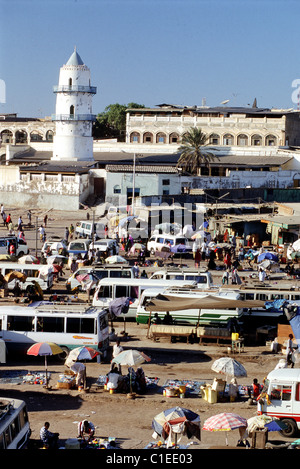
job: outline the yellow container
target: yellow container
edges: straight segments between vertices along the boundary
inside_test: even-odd
[[[208,388],[208,402],[211,403],[217,403],[217,391],[213,390],[210,386],[210,388]]]
[[[114,389],[110,388],[109,393],[112,394],[114,393]]]
[[[186,390],[186,386],[184,385],[180,386],[179,385],[179,390],[180,394],[185,394]]]
[[[232,341],[235,341],[239,339],[239,333],[232,333],[231,335]]]

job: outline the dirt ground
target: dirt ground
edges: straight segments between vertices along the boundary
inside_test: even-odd
[[[234,412],[246,418],[256,415],[256,406],[249,404],[248,399],[244,398],[234,402],[219,402],[212,404],[197,395],[183,398],[163,396],[162,386],[167,379],[188,379],[212,383],[215,377],[222,377],[211,370],[211,366],[214,360],[228,354],[226,345],[173,343],[163,339],[155,343],[146,337],[147,330],[146,326],[132,324],[127,326],[128,339],[120,342],[124,349],[133,348],[143,351],[151,357],[151,362],[142,365],[146,377],[159,377],[158,387],[151,387],[145,395],[137,395],[135,399],[129,399],[126,394],[115,393],[111,394],[102,388],[96,388],[95,384],[99,375],[105,375],[110,369],[109,363],[86,362],[89,392],[80,392],[76,389],[69,390],[57,389],[56,384],[60,374],[67,368],[54,357],[48,359],[48,370],[51,374],[50,385],[52,389],[46,390],[42,385],[18,384],[20,385],[0,384],[0,395],[24,399],[28,406],[33,441],[39,441],[39,431],[46,419],[50,422],[51,430],[59,432],[61,445],[66,439],[77,437],[77,423],[84,418],[91,420],[96,427],[96,437],[115,437],[121,449],[143,449],[152,439],[152,431],[151,424],[153,417],[161,411],[178,405],[192,410],[200,415],[202,425],[207,418],[221,412]],[[257,378],[260,382],[275,366],[281,357],[270,353],[266,346],[260,347],[245,347],[245,352],[234,354],[235,358],[243,364],[247,371],[247,377],[237,379],[239,385],[251,385],[253,378]],[[0,371],[13,370],[44,371],[44,360],[38,357],[25,357],[0,366]],[[223,432],[209,432],[202,430],[201,441],[193,440],[198,443],[189,449],[208,449],[215,446],[225,446],[225,436]],[[235,446],[239,437],[238,430],[228,433],[228,442],[230,446]],[[290,440],[274,432],[269,435],[269,439],[286,441]],[[117,332],[123,330],[123,323],[116,323]],[[122,367],[122,373],[127,375],[127,367]],[[183,438],[182,443],[189,441]]]
[[[99,375],[105,375],[110,369],[109,363],[86,362],[89,392],[79,392],[75,390],[56,389],[56,385],[59,375],[67,368],[53,356],[48,359],[48,369],[51,374],[50,389],[46,390],[42,385],[34,385],[24,384],[14,385],[0,382],[0,396],[24,399],[28,407],[33,442],[39,441],[39,431],[45,421],[50,421],[50,430],[60,433],[60,445],[64,445],[65,439],[77,437],[77,423],[86,417],[96,425],[96,437],[115,437],[120,448],[129,450],[142,449],[152,440],[152,431],[151,424],[154,416],[164,410],[178,405],[192,410],[200,415],[202,427],[207,418],[221,412],[234,412],[246,418],[256,415],[256,406],[249,404],[247,399],[242,399],[235,402],[219,402],[212,405],[199,396],[180,398],[163,396],[162,386],[167,379],[188,379],[212,383],[215,377],[222,377],[211,370],[211,365],[215,359],[228,354],[227,345],[174,343],[162,339],[158,342],[147,339],[147,326],[127,323],[128,339],[121,342],[124,349],[133,348],[143,351],[151,357],[151,362],[142,365],[146,377],[159,377],[158,387],[149,389],[145,395],[137,395],[135,399],[129,399],[126,394],[110,394],[102,389],[96,389],[95,384]],[[245,366],[248,376],[237,380],[239,385],[251,385],[254,377],[261,381],[275,366],[282,357],[271,353],[266,345],[258,346],[245,346],[245,351],[240,354],[236,354],[236,358]],[[63,214],[59,212],[49,212],[48,220],[47,235],[63,235],[65,226],[86,218],[86,212],[82,210],[77,213]],[[0,364],[0,375],[8,370],[44,371],[44,358],[26,357],[8,357],[7,364]],[[225,432],[209,432],[202,430],[201,441],[193,440],[198,443],[189,447],[194,450],[207,449],[217,446],[225,447]],[[36,240],[36,233],[34,229],[25,231],[25,236],[33,254],[41,249],[41,243]],[[238,430],[228,433],[229,446],[235,446],[239,437]],[[275,432],[269,435],[269,440],[292,441]],[[114,324],[119,337],[124,327],[123,322]],[[22,212],[16,209],[10,210],[15,220]],[[64,281],[70,273],[66,270],[64,278],[57,287],[63,289]],[[42,217],[42,212],[37,212],[33,215]],[[0,226],[0,234],[5,233],[5,229]],[[122,373],[127,374],[126,366]],[[26,221],[25,211],[22,218]],[[188,442],[184,437],[182,443]]]

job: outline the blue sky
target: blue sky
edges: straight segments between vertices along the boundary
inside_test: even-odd
[[[76,46],[79,54],[91,71],[92,84],[99,89],[93,100],[93,113],[102,112],[107,105],[117,103],[126,104],[133,101],[151,107],[163,102],[188,105],[201,105],[204,97],[208,106],[217,106],[224,100],[230,100],[228,106],[248,106],[257,97],[258,106],[267,107],[297,108],[297,101],[293,97],[298,88],[292,86],[294,80],[300,80],[300,26],[300,2],[287,0],[106,0],[0,0],[0,78],[6,85],[6,102],[0,103],[0,112],[16,112],[21,117],[43,117],[55,112],[55,96],[52,89],[58,82],[59,68],[66,62]]]

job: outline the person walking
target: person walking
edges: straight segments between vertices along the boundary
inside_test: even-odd
[[[70,228],[69,226],[69,230],[70,240],[73,239],[75,229],[73,224],[71,222]]]
[[[289,333],[289,337],[287,341],[286,356],[286,362],[287,366],[291,365],[291,368],[294,368],[293,353],[294,352],[293,347],[293,335]]]
[[[64,238],[66,242],[67,243],[68,243],[69,237],[69,233],[70,235],[68,227],[65,228],[65,233]]]

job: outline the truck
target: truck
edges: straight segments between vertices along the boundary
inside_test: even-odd
[[[263,390],[258,401],[257,408],[258,414],[264,414],[281,420],[287,427],[280,432],[287,437],[294,437],[300,429],[300,369],[292,368],[282,368],[271,371],[267,376]]]

